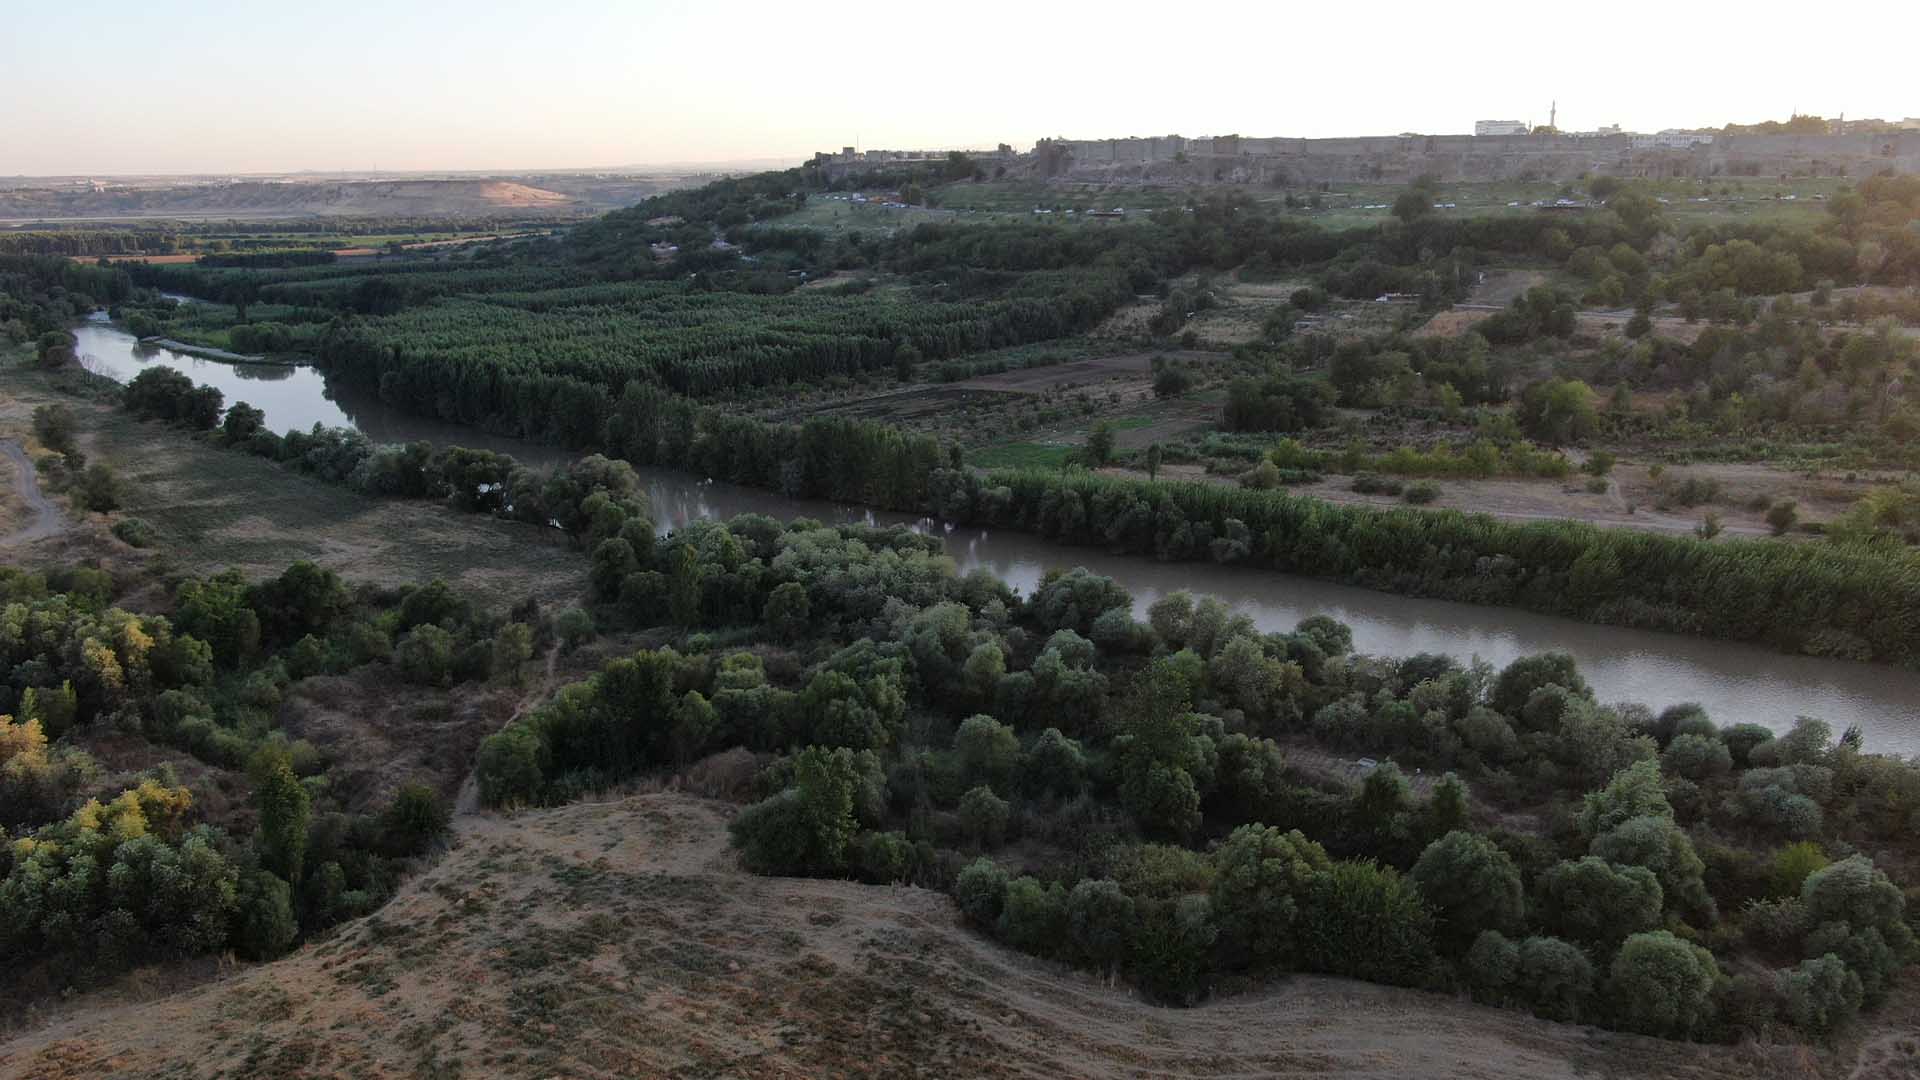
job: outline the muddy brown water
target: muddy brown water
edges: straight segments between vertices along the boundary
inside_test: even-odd
[[[1570,653],[1602,701],[1635,701],[1657,708],[1698,701],[1718,723],[1755,722],[1783,731],[1801,714],[1826,719],[1837,731],[1858,724],[1871,751],[1920,754],[1920,672],[1878,665],[1781,654],[1763,647],[1574,621],[1510,609],[1411,598],[1257,569],[1169,562],[1061,545],[1012,531],[962,527],[859,507],[801,500],[662,470],[642,470],[660,531],[668,532],[695,520],[752,512],[787,519],[804,515],[835,522],[904,523],[942,536],[961,573],[984,567],[1025,595],[1049,568],[1081,566],[1113,578],[1130,591],[1142,618],[1148,605],[1175,590],[1218,596],[1267,631],[1290,629],[1308,615],[1327,614],[1351,626],[1359,651],[1396,656],[1428,652],[1504,665],[1521,656],[1554,649]],[[167,365],[264,410],[274,431],[323,425],[355,427],[380,442],[415,440],[498,449],[533,463],[563,461],[565,452],[403,414],[368,394],[329,385],[314,368],[227,364],[144,347],[123,331],[97,319],[78,328],[79,352],[88,368],[126,382],[146,366]]]

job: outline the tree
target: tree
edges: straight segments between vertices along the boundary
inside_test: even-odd
[[[1663,895],[1654,873],[1642,867],[1618,867],[1592,855],[1556,864],[1541,875],[1537,888],[1540,920],[1564,936],[1595,946],[1604,953],[1628,935],[1660,926]]]
[[[1145,458],[1145,468],[1150,480],[1155,479],[1163,460],[1163,452],[1160,444],[1156,442],[1147,447]]]
[[[1115,437],[1111,424],[1103,420],[1096,423],[1091,430],[1087,438],[1085,453],[1089,464],[1097,468],[1106,466],[1111,460],[1114,449]]]
[[[1124,958],[1135,917],[1135,904],[1118,883],[1108,880],[1082,879],[1069,893],[1066,901],[1067,923],[1067,938],[1073,952],[1082,962],[1111,972]]]
[[[975,715],[963,721],[956,733],[953,746],[964,777],[977,783],[984,783],[994,790],[1007,790],[1019,764],[1020,752],[1019,739],[1013,729],[986,715]]]
[[[1296,931],[1300,962],[1305,969],[1399,985],[1418,985],[1427,978],[1433,963],[1431,914],[1415,888],[1394,869],[1381,867],[1371,860],[1337,862],[1312,879],[1299,911]]]
[[[286,881],[266,870],[255,870],[241,874],[238,885],[237,913],[232,933],[233,944],[242,955],[255,960],[272,960],[282,955],[297,941],[299,928],[293,907],[291,889]]]
[[[1685,915],[1694,915],[1710,923],[1715,913],[1714,904],[1703,883],[1704,866],[1687,835],[1668,817],[1655,814],[1629,819],[1595,838],[1590,849],[1592,854],[1617,866],[1637,866],[1651,871],[1660,885],[1664,903],[1669,911]]]
[[[1612,962],[1609,973],[1608,992],[1616,1018],[1622,1028],[1648,1034],[1670,1037],[1686,1037],[1702,1027],[1712,1012],[1712,991],[1720,971],[1708,950],[1688,943],[1663,930],[1636,934],[1626,940]]]
[[[1392,205],[1391,214],[1404,223],[1411,223],[1432,213],[1436,193],[1434,181],[1426,176],[1416,180],[1414,184],[1397,196]]]
[[[1855,855],[1808,874],[1800,892],[1809,925],[1815,928],[1806,940],[1806,954],[1812,958],[1834,951],[1861,980],[1867,1003],[1878,1003],[1896,971],[1916,955],[1915,935],[1905,920],[1905,895],[1867,856]]]
[[[411,629],[400,641],[395,650],[395,660],[402,673],[408,680],[420,685],[444,687],[452,682],[454,654],[454,639],[447,631],[432,623],[424,623]]]
[[[123,501],[123,486],[113,469],[100,461],[88,465],[75,482],[74,487],[78,500],[85,509],[97,512],[109,512],[119,508]]]
[[[1009,804],[995,794],[991,788],[981,785],[969,789],[958,803],[957,812],[961,823],[972,843],[977,847],[988,849],[999,846],[1003,841],[1010,814]]]
[[[997,927],[1001,937],[1017,948],[1043,955],[1055,954],[1065,944],[1067,928],[1066,893],[1059,883],[1044,885],[1031,876],[1023,876],[1008,883]]]
[[[532,657],[534,650],[532,627],[520,622],[510,622],[503,625],[495,635],[492,646],[492,667],[495,674],[504,675],[513,686],[520,686],[523,681],[523,666]]]
[[[425,852],[431,845],[449,832],[451,825],[451,812],[437,791],[422,781],[409,781],[400,787],[381,819],[384,846],[391,852],[401,855],[415,855]]]
[[[1008,875],[988,857],[982,856],[961,871],[955,879],[954,890],[955,898],[963,914],[977,925],[985,927],[997,926],[1004,905],[1008,882]]]
[[[1513,991],[1537,1016],[1560,1021],[1574,1021],[1579,1019],[1593,986],[1594,973],[1591,961],[1578,946],[1556,938],[1536,936],[1525,939],[1519,946]]]
[[[1212,919],[1212,904],[1207,896],[1187,895],[1141,906],[1130,949],[1135,974],[1141,988],[1154,999],[1177,1004],[1189,1004],[1196,996],[1219,933]]]
[[[74,360],[77,340],[73,334],[63,330],[52,330],[41,334],[36,343],[36,351],[37,359],[41,366],[49,369],[61,367]]]
[[[1673,810],[1665,795],[1658,764],[1651,760],[1644,760],[1614,774],[1604,789],[1586,794],[1577,818],[1577,825],[1583,836],[1595,838],[1636,818],[1657,817],[1672,821]]]
[[[1550,652],[1520,658],[1509,664],[1498,676],[1488,697],[1492,708],[1511,719],[1519,719],[1534,691],[1548,685],[1560,686],[1576,695],[1591,698],[1591,692],[1571,655],[1561,652]]]
[[[1592,389],[1584,382],[1555,377],[1532,385],[1524,390],[1517,410],[1522,430],[1535,439],[1559,445],[1584,440],[1596,430],[1598,418]]]
[[[1333,863],[1323,848],[1296,830],[1288,831],[1254,823],[1236,828],[1214,853],[1215,878],[1210,895],[1212,909],[1231,965],[1261,969],[1280,969],[1294,961],[1297,949],[1296,922],[1316,878],[1330,870]]]
[[[795,761],[795,785],[739,813],[729,825],[730,835],[748,867],[756,873],[831,876],[844,871],[848,844],[858,827],[852,812],[858,773],[853,751],[815,746],[804,749]]]
[[[308,792],[295,775],[285,752],[265,749],[256,759],[252,770],[255,774],[254,799],[259,819],[259,841],[263,866],[283,880],[296,885],[303,881],[303,862],[307,844],[311,801]]]
[[[1066,736],[1057,728],[1049,728],[1043,731],[1027,755],[1024,772],[1025,784],[1029,790],[1044,794],[1069,795],[1078,793],[1083,788],[1086,769],[1085,757],[1080,743]]]
[[[1482,930],[1514,931],[1522,926],[1525,910],[1521,876],[1511,857],[1486,838],[1463,830],[1454,830],[1428,846],[1413,867],[1410,877],[1437,915],[1439,940],[1456,950],[1465,950]]]
[[[1805,960],[1795,967],[1778,973],[1778,988],[1787,1014],[1797,1028],[1808,1035],[1823,1041],[1830,1040],[1833,1034],[1856,1016],[1863,1004],[1864,993],[1861,979],[1836,954],[1829,953]]]
[[[691,545],[681,545],[670,557],[672,567],[669,584],[669,606],[671,619],[677,626],[690,627],[699,626],[702,606],[702,586],[703,568]]]
[[[769,595],[762,614],[762,621],[785,641],[794,641],[805,631],[810,617],[811,604],[805,586],[797,582],[785,582],[776,586]]]

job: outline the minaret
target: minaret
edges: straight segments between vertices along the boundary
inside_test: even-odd
[[[1558,134],[1557,121],[1557,99],[1552,102],[1550,109],[1550,117],[1549,128]]]

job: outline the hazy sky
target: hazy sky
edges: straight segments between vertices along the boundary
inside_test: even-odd
[[[339,0],[324,3],[0,0],[0,175],[400,169],[514,169],[791,158],[857,141],[865,148],[1029,145],[1043,135],[1184,134],[1313,135],[1468,132],[1476,118],[1544,122],[1556,97],[1565,129],[1616,123],[1643,130],[1785,117],[1791,110],[1856,117],[1920,117],[1920,94],[1908,53],[1920,27],[1920,5],[1904,2],[1802,4],[1642,3],[1190,3],[805,3]]]

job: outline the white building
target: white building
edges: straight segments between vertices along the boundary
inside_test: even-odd
[[[1697,145],[1709,145],[1715,140],[1713,134],[1692,133],[1670,130],[1650,135],[1636,135],[1632,137],[1632,148],[1637,150],[1644,149],[1687,149]]]
[[[1525,122],[1505,120],[1483,120],[1475,122],[1474,131],[1475,136],[1507,136],[1528,134],[1529,128]]]

